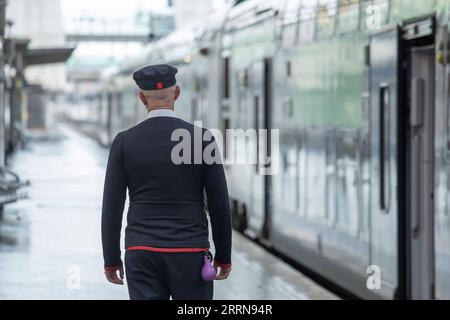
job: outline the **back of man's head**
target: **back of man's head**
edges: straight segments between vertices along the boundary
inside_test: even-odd
[[[173,109],[175,100],[178,98],[180,91],[179,87],[176,85],[171,87],[158,90],[141,90],[139,95],[142,102],[147,108],[150,111],[154,109],[164,108],[168,108]]]

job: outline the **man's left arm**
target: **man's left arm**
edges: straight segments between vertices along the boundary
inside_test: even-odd
[[[101,228],[105,273],[108,280],[113,283],[118,284],[123,284],[123,264],[121,259],[120,240],[124,207],[126,196],[126,191],[127,187],[123,163],[123,136],[120,132],[112,143],[108,161],[104,187],[102,213],[102,219]]]

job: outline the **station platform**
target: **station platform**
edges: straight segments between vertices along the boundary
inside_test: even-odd
[[[25,149],[20,151],[11,159],[12,167],[22,177],[31,181],[31,185],[28,190],[29,199],[7,207],[0,225],[0,299],[129,299],[126,287],[109,284],[104,277],[100,235],[100,223],[102,191],[108,150],[99,146],[96,142],[68,126],[58,126],[50,135],[43,135],[31,142]],[[247,300],[252,299],[293,299],[297,300],[316,299],[326,300],[338,298],[309,279],[296,270],[251,241],[235,232],[233,246],[233,270],[228,280],[215,282],[215,299]]]

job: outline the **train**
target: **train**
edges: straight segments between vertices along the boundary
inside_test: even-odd
[[[132,72],[145,65],[163,63],[174,65],[179,69],[178,81],[182,95],[176,104],[176,113],[188,122],[201,121],[204,126],[225,131],[232,129],[276,129],[279,133],[279,172],[272,175],[263,175],[255,164],[226,165],[234,227],[357,297],[368,299],[450,299],[450,114],[449,109],[450,77],[449,26],[450,0],[384,0],[247,0],[230,3],[227,10],[208,16],[200,25],[178,30],[161,39],[148,44],[145,49],[102,80],[101,90],[96,97],[98,104],[98,126],[103,144],[110,144],[115,135],[145,119],[145,109],[138,102],[137,89],[131,78]],[[225,140],[225,148],[232,142]]]

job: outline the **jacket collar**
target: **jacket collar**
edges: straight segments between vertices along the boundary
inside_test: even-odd
[[[164,117],[171,117],[176,118],[177,116],[174,110],[168,109],[156,109],[149,112],[147,118]]]

